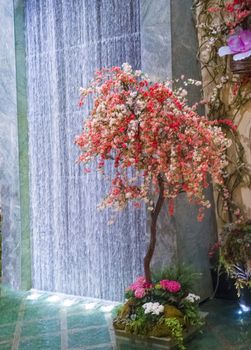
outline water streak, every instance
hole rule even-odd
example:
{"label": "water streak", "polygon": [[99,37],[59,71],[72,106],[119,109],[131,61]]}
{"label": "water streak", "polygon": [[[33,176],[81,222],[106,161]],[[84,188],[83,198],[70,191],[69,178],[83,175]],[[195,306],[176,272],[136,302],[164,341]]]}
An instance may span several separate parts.
{"label": "water streak", "polygon": [[25,4],[28,90],[28,104],[30,179],[31,210],[32,220],[31,224],[33,252],[33,288],[121,301],[124,288],[141,272],[142,258],[145,248],[145,211],[131,208],[120,215],[112,226],[107,225],[110,215],[107,211],[97,212],[96,205],[100,202],[108,187],[104,180],[94,173],[83,175],[80,167],[75,162],[79,152],[73,143],[75,134],[80,133],[83,116],[77,105],[78,97],[78,87],[86,85],[96,69],[102,66],[120,65],[124,62],[128,62],[136,68],[141,67],[140,50],[140,27],[139,0],[36,0],[26,0]]}

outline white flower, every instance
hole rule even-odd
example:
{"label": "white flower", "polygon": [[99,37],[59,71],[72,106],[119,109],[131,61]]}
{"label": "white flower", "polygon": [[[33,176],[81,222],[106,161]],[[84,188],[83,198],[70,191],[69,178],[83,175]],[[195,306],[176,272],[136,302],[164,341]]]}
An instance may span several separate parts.
{"label": "white flower", "polygon": [[138,93],[135,91],[133,92],[132,93],[131,91],[130,96],[133,98],[137,97]]}
{"label": "white flower", "polygon": [[141,76],[142,72],[141,70],[135,70],[135,76]]}
{"label": "white flower", "polygon": [[202,82],[200,81],[196,81],[195,84],[195,86],[201,86],[202,84]]}
{"label": "white flower", "polygon": [[184,300],[188,301],[192,303],[193,303],[200,300],[200,296],[196,295],[192,293],[189,293],[185,299]]}
{"label": "white flower", "polygon": [[130,65],[127,63],[123,63],[122,66],[124,72],[127,73],[132,73],[132,69],[131,65]]}
{"label": "white flower", "polygon": [[148,303],[146,303],[142,306],[145,310],[145,312],[143,313],[147,314],[151,313],[157,315],[158,315],[164,311],[164,306],[160,304],[157,302],[154,303],[150,302]]}
{"label": "white flower", "polygon": [[183,89],[182,90],[180,94],[181,97],[183,97],[187,96],[188,93],[187,90]]}

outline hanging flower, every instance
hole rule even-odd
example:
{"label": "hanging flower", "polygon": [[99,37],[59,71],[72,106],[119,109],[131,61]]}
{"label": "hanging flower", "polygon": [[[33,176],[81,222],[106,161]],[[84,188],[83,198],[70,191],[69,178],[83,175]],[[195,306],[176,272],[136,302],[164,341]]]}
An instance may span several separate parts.
{"label": "hanging flower", "polygon": [[[204,190],[208,185],[208,172],[217,184],[222,184],[223,169],[226,165],[225,151],[228,146],[228,142],[219,126],[198,115],[194,107],[190,107],[187,103],[183,87],[172,91],[170,81],[151,83],[141,71],[134,71],[130,65],[124,63],[123,67],[104,68],[98,72],[88,88],[81,88],[81,101],[85,102],[88,95],[94,95],[93,107],[89,115],[84,122],[83,132],[76,139],[76,144],[81,148],[80,162],[86,164],[98,157],[98,171],[105,175],[105,162],[112,162],[114,169],[110,190],[99,208],[112,207],[118,210],[124,209],[129,201],[133,200],[134,206],[139,207],[141,199],[149,206],[148,210],[153,210],[152,202],[155,192],[159,192],[158,177],[160,173],[163,180],[164,190],[164,197],[169,200],[169,211],[172,216],[174,212],[174,200],[181,191],[186,192],[189,201],[200,206],[199,215],[199,221],[203,216],[203,210],[210,206],[204,195]],[[187,83],[198,85],[197,81],[191,80]]]}

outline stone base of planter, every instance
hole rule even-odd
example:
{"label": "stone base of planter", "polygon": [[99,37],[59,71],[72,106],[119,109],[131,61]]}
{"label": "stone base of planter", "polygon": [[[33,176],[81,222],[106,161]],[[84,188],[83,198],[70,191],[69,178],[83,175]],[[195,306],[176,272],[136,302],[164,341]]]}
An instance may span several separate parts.
{"label": "stone base of planter", "polygon": [[[166,338],[162,337],[160,338],[156,337],[142,338],[132,335],[128,335],[122,330],[115,330],[115,334],[117,350],[163,350],[172,350],[177,349],[177,345],[175,341],[170,337]],[[184,332],[183,336],[184,338],[184,342],[191,340],[202,327],[192,327],[188,330]],[[205,319],[209,313],[204,312],[200,312],[202,318]]]}

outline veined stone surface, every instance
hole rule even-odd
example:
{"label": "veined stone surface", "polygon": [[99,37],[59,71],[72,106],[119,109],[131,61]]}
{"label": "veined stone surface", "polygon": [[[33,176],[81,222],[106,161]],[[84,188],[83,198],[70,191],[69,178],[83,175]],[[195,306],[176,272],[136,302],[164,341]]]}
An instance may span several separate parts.
{"label": "veined stone surface", "polygon": [[172,79],[172,57],[171,34],[171,7],[170,0],[140,0],[141,20],[141,45],[142,67],[143,71],[149,75],[153,81],[159,80]]}
{"label": "veined stone surface", "polygon": [[14,26],[14,20],[13,5],[12,1],[6,0],[0,1],[0,20],[1,24],[0,45],[0,141],[0,202],[3,214],[3,224],[2,228],[3,234],[3,281],[15,288],[20,288],[20,244],[21,240],[20,217],[19,186],[19,169],[18,164],[19,160],[18,147],[17,115],[16,104],[16,80],[15,57]]}

